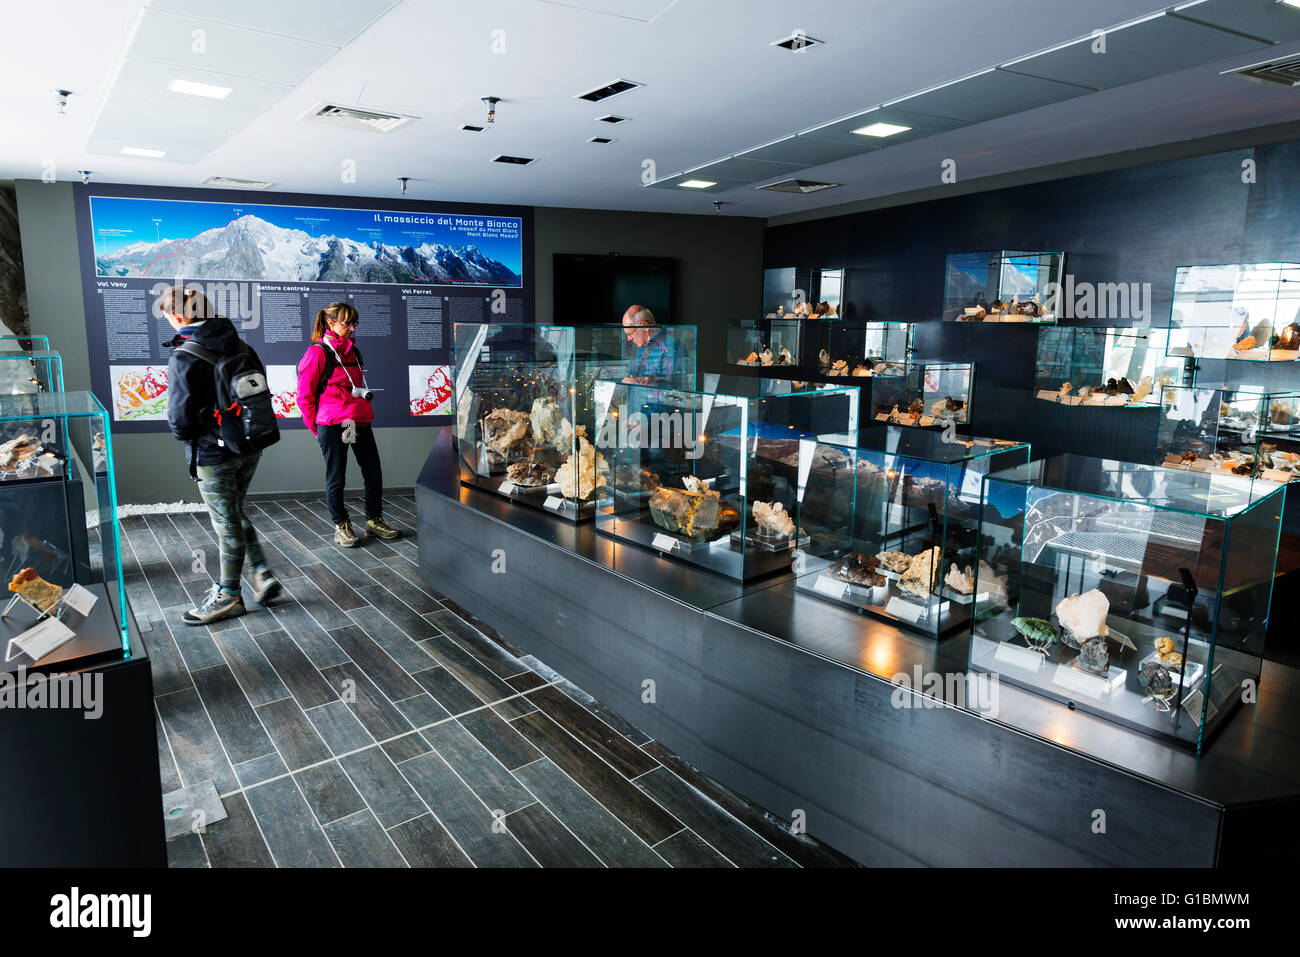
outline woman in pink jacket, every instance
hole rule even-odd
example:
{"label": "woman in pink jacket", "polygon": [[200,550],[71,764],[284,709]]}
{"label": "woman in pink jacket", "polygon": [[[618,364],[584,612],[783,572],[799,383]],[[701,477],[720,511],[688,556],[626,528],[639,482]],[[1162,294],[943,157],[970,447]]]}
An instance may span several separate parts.
{"label": "woman in pink jacket", "polygon": [[367,532],[383,539],[396,539],[401,533],[386,522],[382,515],[382,468],[372,426],[374,417],[370,392],[365,384],[362,357],[352,338],[359,320],[357,310],[346,302],[334,302],[318,312],[310,346],[298,366],[297,401],[308,429],[316,436],[324,457],[326,469],[326,495],[338,545],[351,548],[359,543],[344,502],[348,446],[351,445],[364,479]]}

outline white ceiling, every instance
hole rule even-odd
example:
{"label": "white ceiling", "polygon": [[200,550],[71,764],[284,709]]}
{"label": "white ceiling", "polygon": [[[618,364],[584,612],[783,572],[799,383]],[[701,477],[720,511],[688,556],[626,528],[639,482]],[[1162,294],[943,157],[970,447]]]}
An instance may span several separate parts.
{"label": "white ceiling", "polygon": [[[661,179],[1166,9],[1156,0],[1092,0],[1071,5],[1028,0],[800,0],[480,0],[471,4],[409,0],[72,0],[58,9],[18,0],[0,0],[0,33],[10,41],[0,65],[0,179],[40,178],[50,162],[60,180],[88,167],[99,182],[194,186],[211,174],[276,182],[276,190],[366,196],[397,194],[397,176],[409,176],[408,197],[614,209],[707,212],[718,199],[730,215],[771,216],[939,185],[942,161],[953,158],[960,181],[1300,118],[1300,91],[1253,84],[1220,71],[1299,52],[1300,38],[1266,48],[1222,33],[1214,50],[1242,48],[1230,57],[800,170],[796,176],[842,183],[840,188],[803,196],[760,192],[744,179],[769,167],[732,163],[738,184],[703,195],[672,187],[642,188],[646,161]],[[419,120],[387,136],[303,123],[299,117],[323,100],[417,116]],[[1113,79],[1125,79],[1136,61],[1176,62],[1183,43],[1134,52],[1112,32]],[[166,84],[177,76],[235,88],[225,101],[196,100],[167,92]],[[596,105],[574,97],[620,77],[646,84]],[[1294,16],[1300,37],[1300,8],[1266,9],[1262,0],[1208,0],[1205,10],[1250,6],[1274,18]],[[827,42],[798,55],[770,45],[797,29]],[[483,123],[483,95],[501,96],[496,124],[483,134],[460,132],[461,123]],[[122,156],[122,145],[167,149],[162,161]],[[56,115],[50,88],[73,89],[67,115]],[[828,126],[807,138],[824,147],[847,135]],[[528,167],[489,163],[500,153],[538,158]],[[595,120],[610,111],[632,119],[614,127]],[[793,174],[795,166],[773,166],[763,182]],[[193,30],[203,29],[204,49],[193,53]],[[1071,65],[1054,56],[1040,74]],[[615,137],[609,146],[588,143],[595,134]],[[351,160],[355,184],[340,175]]]}

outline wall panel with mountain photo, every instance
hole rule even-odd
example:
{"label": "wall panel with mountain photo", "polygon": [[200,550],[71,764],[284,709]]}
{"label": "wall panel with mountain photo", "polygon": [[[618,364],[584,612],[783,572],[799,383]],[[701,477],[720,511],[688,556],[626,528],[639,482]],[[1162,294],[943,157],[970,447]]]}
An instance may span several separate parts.
{"label": "wall panel with mountain photo", "polygon": [[93,390],[114,414],[115,430],[128,433],[166,430],[166,368],[173,329],[153,308],[159,290],[179,282],[200,287],[220,314],[228,316],[264,361],[282,425],[302,426],[294,392],[296,365],[309,345],[316,312],[330,301],[348,301],[360,312],[357,341],[365,357],[368,384],[375,392],[376,426],[441,425],[451,421],[452,324],[459,321],[533,321],[531,208],[232,191],[96,185],[76,188],[77,221]]}

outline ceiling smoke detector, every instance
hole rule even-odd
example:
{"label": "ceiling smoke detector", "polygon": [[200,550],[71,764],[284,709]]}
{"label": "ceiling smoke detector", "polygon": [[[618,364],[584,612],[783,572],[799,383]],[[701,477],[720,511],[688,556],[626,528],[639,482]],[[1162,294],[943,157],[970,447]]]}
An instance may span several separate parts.
{"label": "ceiling smoke detector", "polygon": [[758,189],[780,192],[806,194],[840,186],[841,184],[795,179],[790,179],[756,187]]}
{"label": "ceiling smoke detector", "polygon": [[414,121],[417,117],[395,113],[351,107],[325,102],[320,102],[301,117],[304,122],[311,122],[364,132],[388,134]]}
{"label": "ceiling smoke detector", "polygon": [[265,190],[276,184],[269,181],[262,181],[215,175],[205,178],[201,181],[201,185],[205,185],[246,190]]}
{"label": "ceiling smoke detector", "polygon": [[1265,83],[1287,87],[1295,87],[1300,85],[1300,55],[1279,60],[1268,61],[1233,70],[1225,71],[1221,75],[1235,74],[1256,83]]}
{"label": "ceiling smoke detector", "polygon": [[577,98],[593,102],[597,102],[644,85],[641,83],[624,79],[619,79],[608,84],[575,96]]}

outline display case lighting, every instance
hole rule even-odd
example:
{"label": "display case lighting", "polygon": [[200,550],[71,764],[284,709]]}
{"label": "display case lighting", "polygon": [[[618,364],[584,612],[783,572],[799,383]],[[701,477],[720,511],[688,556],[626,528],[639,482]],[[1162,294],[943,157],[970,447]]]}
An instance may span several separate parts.
{"label": "display case lighting", "polygon": [[883,138],[911,130],[911,127],[883,122],[877,122],[851,131],[855,134]]}

